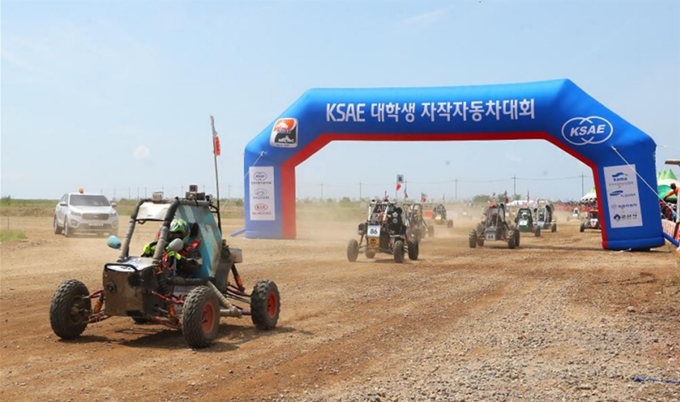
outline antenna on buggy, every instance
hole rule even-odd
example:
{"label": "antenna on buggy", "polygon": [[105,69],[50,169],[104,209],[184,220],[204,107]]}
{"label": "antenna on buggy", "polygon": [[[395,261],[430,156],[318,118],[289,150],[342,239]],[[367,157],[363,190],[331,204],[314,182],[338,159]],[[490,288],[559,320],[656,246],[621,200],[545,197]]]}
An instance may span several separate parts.
{"label": "antenna on buggy", "polygon": [[221,223],[220,205],[219,184],[218,172],[217,157],[220,156],[221,152],[219,137],[215,127],[214,116],[210,115],[211,126],[213,143],[214,163],[215,168],[216,190],[217,205],[218,226],[220,233],[222,232]]}

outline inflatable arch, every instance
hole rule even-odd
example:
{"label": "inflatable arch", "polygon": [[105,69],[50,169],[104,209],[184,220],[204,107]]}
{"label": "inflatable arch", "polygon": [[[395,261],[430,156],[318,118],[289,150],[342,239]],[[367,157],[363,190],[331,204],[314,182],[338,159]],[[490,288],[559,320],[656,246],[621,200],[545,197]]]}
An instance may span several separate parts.
{"label": "inflatable arch", "polygon": [[648,186],[656,189],[655,144],[653,139],[602,105],[569,80],[552,80],[540,82],[481,86],[415,88],[347,89],[310,89],[246,145],[244,159],[246,225],[244,231],[247,238],[292,239],[296,237],[296,200],[295,167],[332,141],[442,141],[542,139],[550,142],[592,168],[602,224],[602,247],[614,250],[654,248],[664,244],[656,191],[648,191]]}

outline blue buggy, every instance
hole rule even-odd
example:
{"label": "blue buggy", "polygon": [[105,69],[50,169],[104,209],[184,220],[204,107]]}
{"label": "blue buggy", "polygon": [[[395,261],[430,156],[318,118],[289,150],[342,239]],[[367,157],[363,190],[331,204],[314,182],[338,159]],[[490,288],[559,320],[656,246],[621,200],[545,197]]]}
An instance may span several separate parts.
{"label": "blue buggy", "polygon": [[[183,198],[163,199],[162,194],[156,192],[153,198],[140,200],[132,212],[125,237],[122,241],[113,235],[108,240],[108,246],[121,251],[116,262],[104,264],[102,288],[91,293],[83,282],[73,279],[63,282],[54,293],[50,308],[50,320],[53,331],[62,339],[74,339],[80,336],[88,325],[115,316],[129,317],[137,324],[159,324],[182,330],[185,339],[191,348],[208,347],[218,336],[220,317],[237,317],[250,316],[254,325],[261,330],[271,330],[276,326],[280,312],[280,295],[276,284],[270,280],[259,280],[250,294],[246,292],[236,266],[243,261],[241,250],[229,246],[222,237],[220,211],[212,202],[211,197],[191,190]],[[189,276],[178,274],[175,255],[184,248],[183,239],[168,240],[170,222],[177,217],[187,221],[191,227],[190,238],[200,239],[201,265],[197,272]],[[149,221],[161,223],[155,250],[152,257],[131,256],[129,252],[131,241],[136,225],[142,225]]]}

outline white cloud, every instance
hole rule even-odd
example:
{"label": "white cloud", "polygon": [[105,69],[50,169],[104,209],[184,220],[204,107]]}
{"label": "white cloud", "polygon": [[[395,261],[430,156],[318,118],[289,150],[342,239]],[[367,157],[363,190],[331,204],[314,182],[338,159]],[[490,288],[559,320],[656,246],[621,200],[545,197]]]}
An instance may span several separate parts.
{"label": "white cloud", "polygon": [[8,182],[16,182],[24,180],[26,178],[26,174],[24,173],[4,173],[2,176],[2,180]]}
{"label": "white cloud", "polygon": [[442,9],[434,11],[415,15],[404,19],[401,23],[408,26],[425,25],[425,26],[430,25],[442,18],[445,14],[446,10]]}
{"label": "white cloud", "polygon": [[148,147],[144,145],[140,145],[138,146],[137,146],[133,153],[133,156],[135,160],[139,161],[150,158],[151,153]]}

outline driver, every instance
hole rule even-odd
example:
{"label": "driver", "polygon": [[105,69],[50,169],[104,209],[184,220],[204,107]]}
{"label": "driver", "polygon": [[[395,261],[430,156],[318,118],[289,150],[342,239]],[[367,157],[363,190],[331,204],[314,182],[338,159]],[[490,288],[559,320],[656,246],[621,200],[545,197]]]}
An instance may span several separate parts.
{"label": "driver", "polygon": [[[182,219],[176,218],[171,221],[168,237],[168,244],[178,238],[183,240],[184,244],[184,248],[179,252],[167,251],[167,256],[176,259],[178,273],[188,276],[195,274],[200,268],[202,264],[202,259],[198,248],[200,244],[200,239],[196,238],[190,238],[190,228],[188,223]],[[154,255],[157,240],[144,245],[142,257],[150,257]]]}

